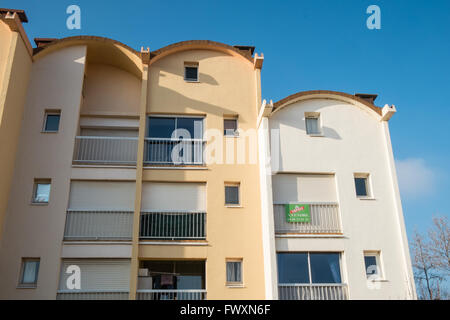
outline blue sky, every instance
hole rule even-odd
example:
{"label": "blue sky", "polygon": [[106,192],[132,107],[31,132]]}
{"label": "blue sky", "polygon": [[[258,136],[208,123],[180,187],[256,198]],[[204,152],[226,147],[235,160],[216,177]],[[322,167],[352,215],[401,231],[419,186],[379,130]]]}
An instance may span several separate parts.
{"label": "blue sky", "polygon": [[[25,27],[30,39],[37,37],[67,37],[81,34],[103,36],[118,40],[136,49],[149,46],[153,50],[178,41],[197,39],[213,40],[229,44],[254,45],[258,53],[264,53],[265,59],[262,74],[263,98],[277,100],[298,91],[318,89],[379,94],[376,105],[395,104],[398,112],[390,122],[391,137],[399,173],[405,219],[409,235],[416,226],[422,232],[430,225],[432,214],[448,215],[447,203],[450,187],[450,120],[450,108],[447,95],[450,91],[450,0],[419,1],[335,0],[275,1],[195,0],[191,1],[159,0],[130,0],[126,1],[86,0],[2,0],[0,7],[25,9],[30,21]],[[73,3],[81,7],[81,30],[67,30],[66,25],[66,8]],[[369,30],[366,26],[366,8],[373,3],[381,8],[381,30]]]}

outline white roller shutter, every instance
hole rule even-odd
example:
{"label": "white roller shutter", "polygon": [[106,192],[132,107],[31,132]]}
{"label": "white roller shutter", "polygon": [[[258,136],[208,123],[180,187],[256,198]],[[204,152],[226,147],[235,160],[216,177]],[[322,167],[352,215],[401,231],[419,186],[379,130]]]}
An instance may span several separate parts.
{"label": "white roller shutter", "polygon": [[335,179],[334,175],[318,174],[278,174],[273,177],[273,199],[274,203],[303,202],[337,202]]}
{"label": "white roller shutter", "polygon": [[165,183],[143,182],[142,205],[142,211],[155,211],[159,210],[164,211],[174,211],[178,210],[183,211],[206,211],[206,184],[202,183]]}
{"label": "white roller shutter", "polygon": [[107,259],[63,259],[61,266],[61,272],[60,277],[59,290],[68,290],[66,282],[70,274],[66,274],[67,266],[74,265],[80,267],[81,273],[81,291],[98,290],[98,291],[119,290],[129,290],[130,270],[130,260],[126,259]]}
{"label": "white roller shutter", "polygon": [[97,181],[72,181],[71,186],[69,204],[69,209],[76,210],[114,210],[133,211],[134,209],[135,193],[135,182],[129,182]]}

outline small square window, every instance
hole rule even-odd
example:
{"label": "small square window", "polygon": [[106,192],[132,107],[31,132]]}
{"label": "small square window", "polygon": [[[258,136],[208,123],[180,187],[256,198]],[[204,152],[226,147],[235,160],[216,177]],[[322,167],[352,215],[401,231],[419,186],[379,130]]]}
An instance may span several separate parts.
{"label": "small square window", "polygon": [[38,278],[39,267],[40,263],[40,259],[38,258],[28,258],[26,259],[22,259],[21,273],[19,285],[26,286],[36,286]]}
{"label": "small square window", "polygon": [[196,82],[198,81],[198,67],[199,67],[198,63],[192,62],[186,62],[185,65],[185,73],[184,77],[185,81],[189,81]]}
{"label": "small square window", "polygon": [[238,135],[237,126],[237,119],[224,119],[224,135],[227,136],[236,136]]}
{"label": "small square window", "polygon": [[45,114],[44,132],[58,132],[59,130],[60,117],[61,115],[60,111],[47,111]]}
{"label": "small square window", "polygon": [[33,203],[48,203],[49,201],[50,192],[51,188],[51,181],[49,180],[35,180],[34,186],[33,197]]}
{"label": "small square window", "polygon": [[366,274],[367,279],[375,280],[381,278],[380,256],[379,252],[365,252],[364,255],[364,259]]}
{"label": "small square window", "polygon": [[234,260],[230,260],[226,261],[226,281],[228,285],[238,285],[242,284],[242,259],[238,259]]}
{"label": "small square window", "polygon": [[355,175],[354,179],[355,183],[355,188],[357,197],[370,197],[369,187],[369,183],[368,182],[369,176],[367,175]]}
{"label": "small square window", "polygon": [[226,185],[225,188],[225,204],[228,205],[238,205],[240,204],[239,189],[239,185]]}

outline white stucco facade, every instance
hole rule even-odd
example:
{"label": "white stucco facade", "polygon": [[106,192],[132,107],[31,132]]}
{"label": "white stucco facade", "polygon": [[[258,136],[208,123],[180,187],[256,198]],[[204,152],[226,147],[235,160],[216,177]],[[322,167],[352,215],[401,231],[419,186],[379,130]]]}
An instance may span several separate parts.
{"label": "white stucco facade", "polygon": [[[260,149],[265,150],[270,138],[270,160],[267,152],[261,163],[270,161],[272,173],[261,165],[261,182],[267,185],[260,189],[267,194],[263,198],[263,214],[264,238],[265,262],[271,264],[265,267],[266,279],[271,278],[272,287],[277,289],[277,269],[274,248],[278,252],[340,252],[342,283],[348,287],[348,299],[416,299],[415,290],[397,182],[387,121],[396,109],[386,106],[378,112],[358,101],[330,93],[324,94],[315,93],[288,101],[265,113],[259,124]],[[275,222],[273,204],[296,202],[313,203],[324,198],[324,203],[333,202],[338,206],[342,233],[279,233]],[[367,281],[364,260],[364,252],[378,252],[382,276],[376,281]],[[355,175],[368,175],[369,197],[357,197],[354,179]],[[305,117],[311,114],[318,116],[321,129],[321,134],[313,135],[306,133]],[[303,176],[322,178],[304,182],[290,183],[294,178]],[[267,299],[277,299],[276,290],[266,291]],[[322,183],[323,177],[334,178],[334,183]],[[301,190],[295,198],[295,186]],[[334,185],[335,192],[328,190]]]}

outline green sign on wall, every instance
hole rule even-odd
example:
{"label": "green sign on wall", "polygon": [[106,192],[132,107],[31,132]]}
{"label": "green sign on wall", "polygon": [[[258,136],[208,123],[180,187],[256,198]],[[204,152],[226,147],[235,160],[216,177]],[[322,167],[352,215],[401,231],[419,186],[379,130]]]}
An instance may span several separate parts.
{"label": "green sign on wall", "polygon": [[308,204],[287,204],[285,205],[286,215],[286,222],[291,223],[309,223],[311,222],[310,209],[310,205]]}

